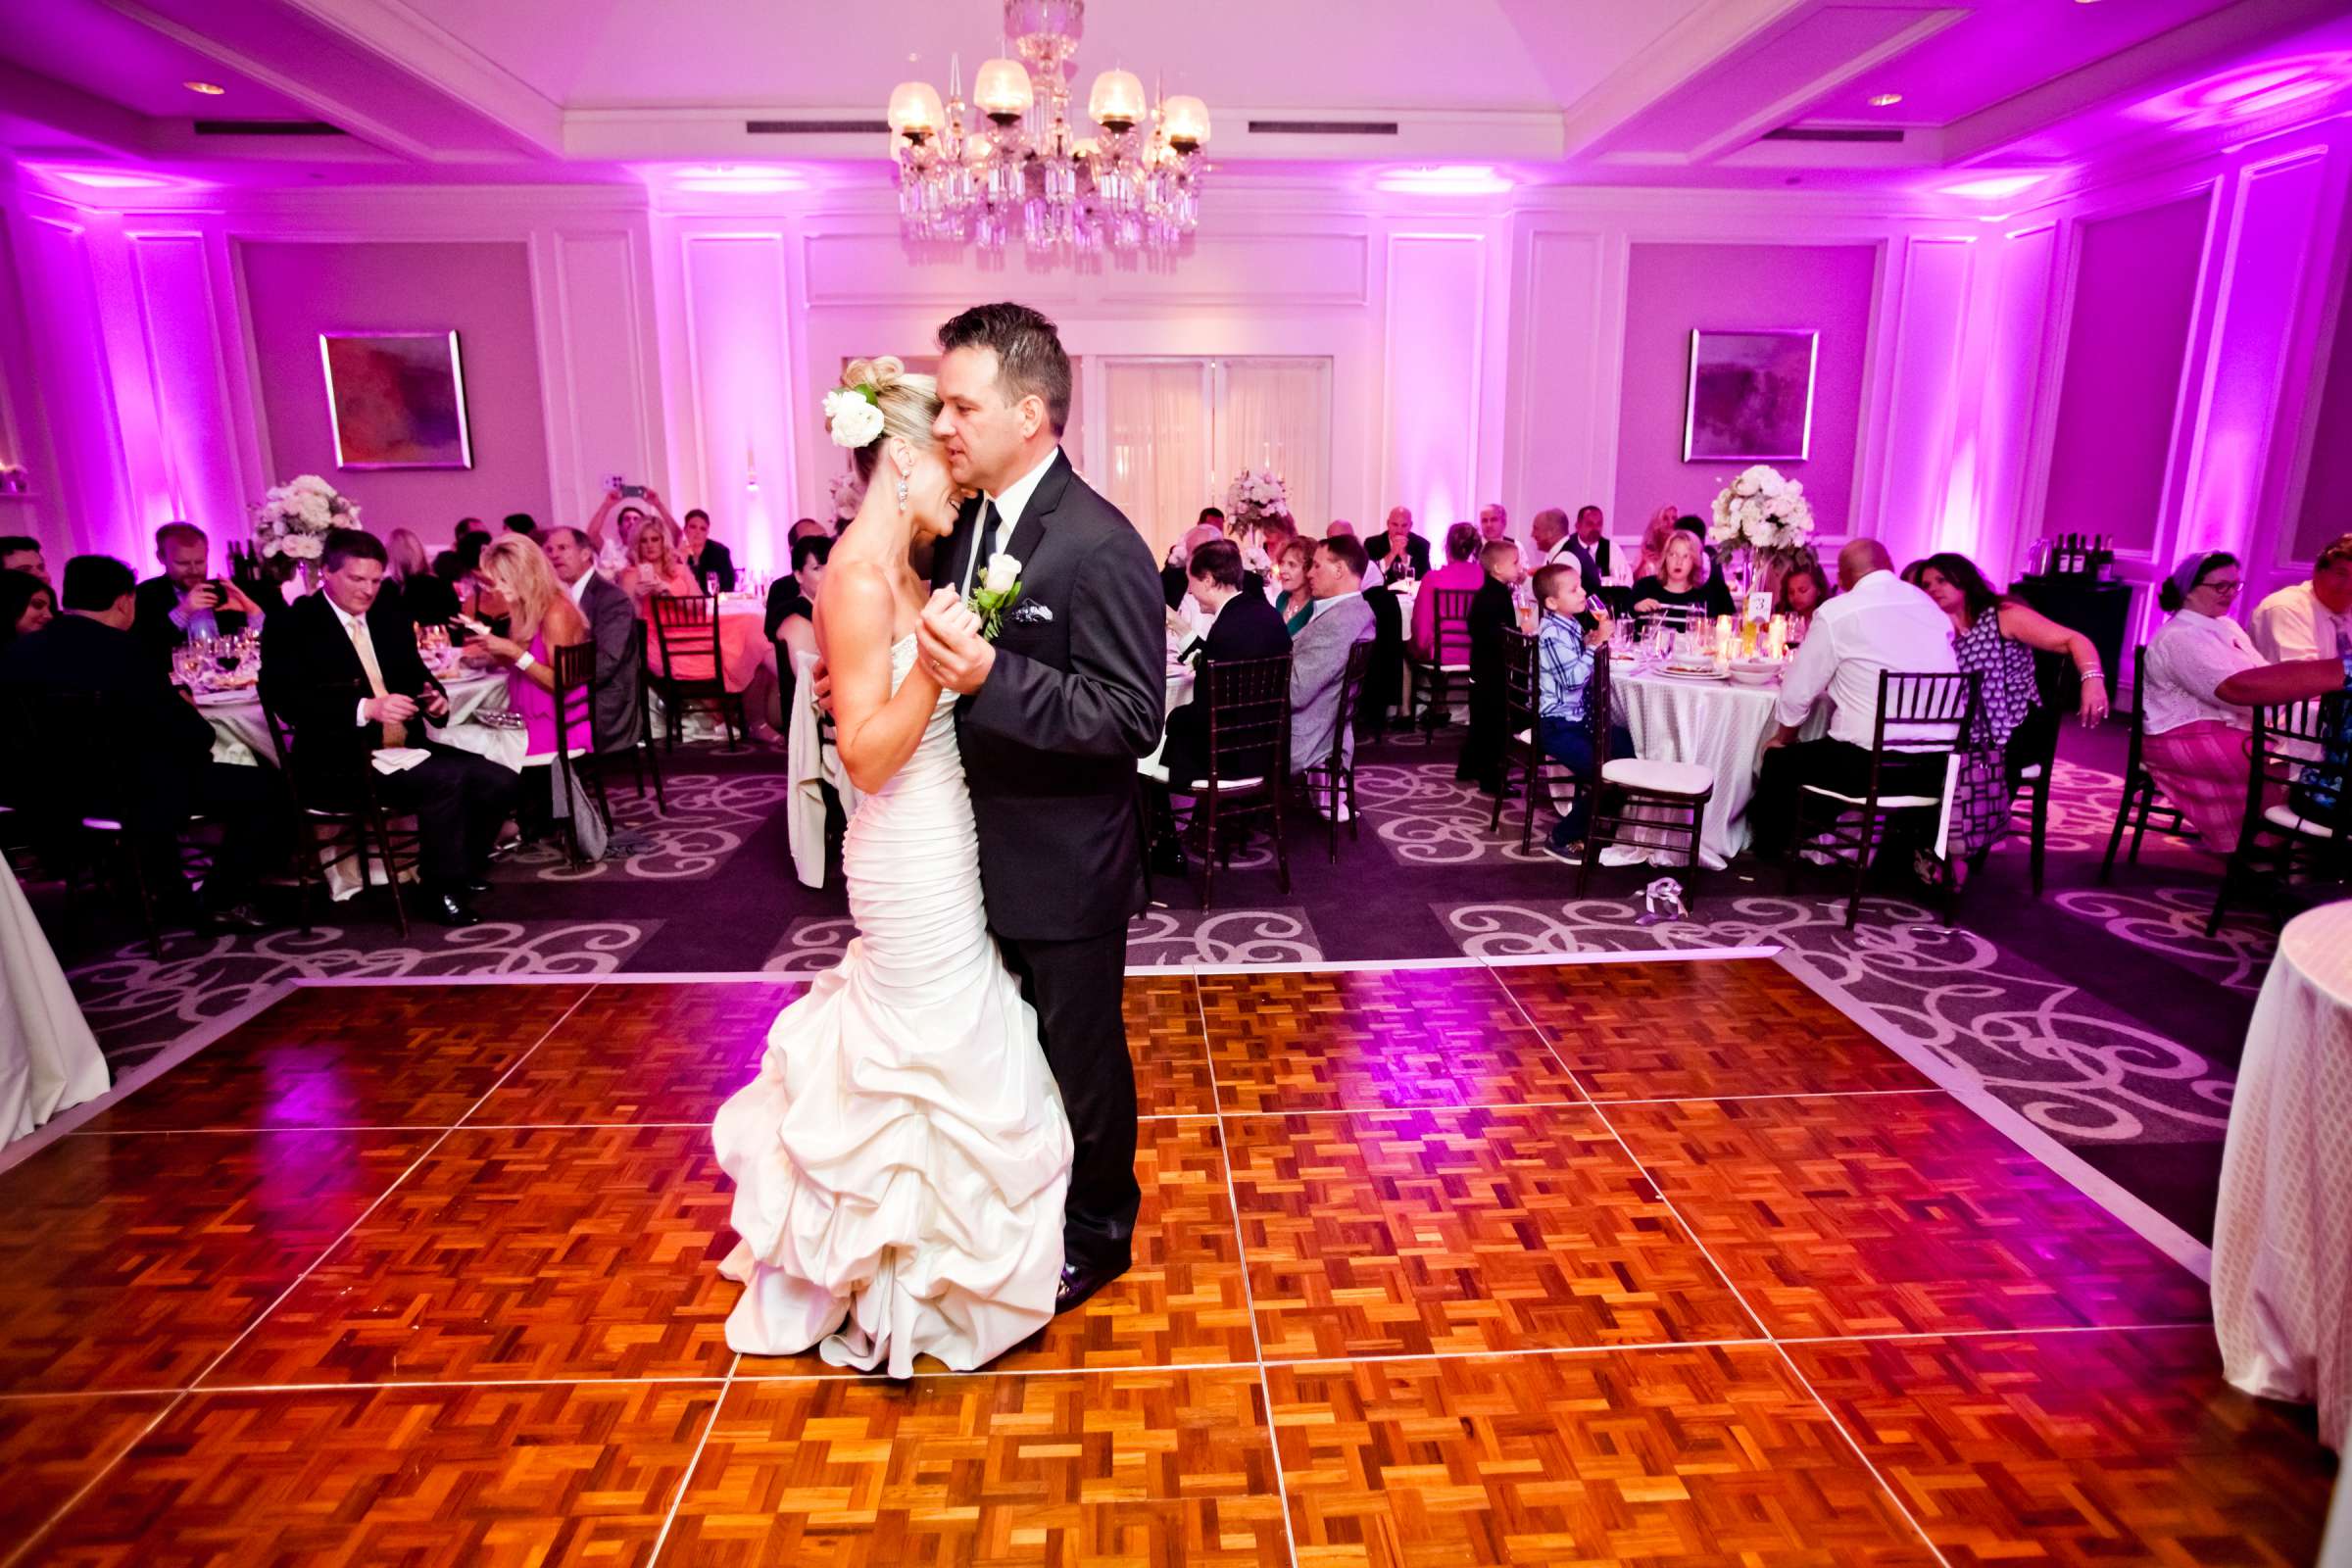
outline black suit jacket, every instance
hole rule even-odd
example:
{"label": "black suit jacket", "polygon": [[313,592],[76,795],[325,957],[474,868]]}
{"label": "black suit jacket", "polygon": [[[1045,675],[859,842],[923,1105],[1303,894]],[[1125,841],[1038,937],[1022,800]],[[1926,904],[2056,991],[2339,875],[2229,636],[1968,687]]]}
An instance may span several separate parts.
{"label": "black suit jacket", "polygon": [[[179,606],[180,592],[168,577],[158,575],[139,584],[135,594],[133,634],[149,651],[155,662],[168,674],[171,652],[186,643],[186,632],[171,620],[171,612]],[[221,635],[232,635],[245,629],[246,619],[244,612],[223,608],[215,610],[216,622]]]}
{"label": "black suit jacket", "polygon": [[17,738],[5,784],[12,801],[23,806],[127,816],[140,826],[167,827],[186,816],[196,776],[209,762],[213,736],[210,724],[173,690],[152,651],[133,634],[78,614],[66,614],[0,650],[0,683],[39,716],[55,693],[94,693],[105,702],[110,718],[102,733],[64,733]]}
{"label": "black suit jacket", "polygon": [[1491,576],[1474,594],[1466,623],[1470,644],[1470,666],[1474,690],[1500,699],[1505,654],[1504,634],[1520,627],[1512,591]]}
{"label": "black suit jacket", "polygon": [[[1430,569],[1431,558],[1429,541],[1418,534],[1412,534],[1407,537],[1407,557],[1416,575],[1426,574]],[[1366,543],[1367,556],[1374,562],[1385,562],[1391,554],[1391,538],[1385,528]]]}
{"label": "black suit jacket", "polygon": [[[262,696],[293,731],[296,774],[305,793],[342,791],[363,777],[370,753],[384,744],[380,723],[356,721],[357,704],[369,693],[365,667],[323,590],[303,597],[266,621],[263,634]],[[415,644],[415,623],[395,599],[380,596],[365,618],[387,691],[422,701],[443,688],[425,669]],[[410,745],[424,744],[422,714],[408,724]]]}
{"label": "black suit jacket", "polygon": [[[1205,637],[1197,641],[1186,655],[1197,658],[1199,664],[1281,657],[1291,653],[1292,642],[1282,615],[1261,594],[1245,590],[1224,606]],[[1203,776],[1207,765],[1208,725],[1202,686],[1197,682],[1193,698],[1169,713],[1166,725],[1167,741],[1162,757],[1172,782],[1191,782]]]}
{"label": "black suit jacket", "polygon": [[634,604],[628,594],[592,569],[579,603],[596,650],[592,718],[593,741],[598,752],[627,751],[637,742],[640,670],[631,655],[632,635],[638,624]]}
{"label": "black suit jacket", "polygon": [[[987,915],[992,929],[1007,939],[1053,941],[1115,934],[1145,904],[1134,764],[1158,743],[1165,704],[1165,609],[1150,548],[1124,515],[1077,477],[1065,455],[1057,454],[1001,550],[1022,562],[1022,600],[1001,629],[993,671],[979,693],[957,704],[959,744],[976,818]],[[979,502],[966,506],[952,538],[934,554],[934,585],[959,587],[977,542]]]}
{"label": "black suit jacket", "polygon": [[736,573],[728,548],[714,539],[709,539],[700,555],[687,557],[687,563],[704,592],[732,592],[735,586]]}

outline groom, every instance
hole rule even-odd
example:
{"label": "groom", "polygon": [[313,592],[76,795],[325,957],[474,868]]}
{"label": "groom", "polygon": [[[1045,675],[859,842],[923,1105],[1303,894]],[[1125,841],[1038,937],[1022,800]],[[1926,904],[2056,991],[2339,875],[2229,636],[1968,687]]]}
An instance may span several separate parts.
{"label": "groom", "polygon": [[1134,1174],[1138,1109],[1121,1007],[1127,922],[1145,904],[1135,763],[1158,743],[1164,706],[1164,602],[1153,557],[1130,521],[1079,478],[1057,445],[1071,403],[1071,367],[1053,323],[1034,310],[1009,302],[973,308],[940,328],[938,435],[954,481],[976,496],[934,560],[933,585],[964,596],[992,554],[1019,561],[1021,595],[991,643],[959,602],[934,601],[918,627],[918,652],[958,704],[959,746],[975,814],[987,921],[1033,1006],[1075,1139],[1056,1311],[1076,1306],[1128,1268],[1141,1192]]}

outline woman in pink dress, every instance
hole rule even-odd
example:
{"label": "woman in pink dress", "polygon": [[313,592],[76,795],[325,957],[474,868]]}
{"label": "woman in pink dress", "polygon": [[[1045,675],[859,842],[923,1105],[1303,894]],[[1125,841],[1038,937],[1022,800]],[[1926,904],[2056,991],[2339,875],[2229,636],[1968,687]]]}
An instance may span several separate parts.
{"label": "woman in pink dress", "polygon": [[702,590],[675,545],[663,519],[648,516],[639,523],[630,541],[630,564],[621,571],[617,584],[634,599],[641,618],[650,618],[649,603],[654,595],[697,596]]}
{"label": "woman in pink dress", "polygon": [[[471,661],[505,666],[510,710],[523,716],[526,747],[523,764],[522,829],[528,838],[552,827],[554,764],[560,748],[553,650],[588,641],[589,631],[584,617],[557,577],[539,546],[521,535],[507,535],[494,540],[482,553],[481,571],[510,606],[510,636],[473,636],[465,646]],[[575,755],[592,747],[588,688],[584,685],[570,696],[562,742]]]}

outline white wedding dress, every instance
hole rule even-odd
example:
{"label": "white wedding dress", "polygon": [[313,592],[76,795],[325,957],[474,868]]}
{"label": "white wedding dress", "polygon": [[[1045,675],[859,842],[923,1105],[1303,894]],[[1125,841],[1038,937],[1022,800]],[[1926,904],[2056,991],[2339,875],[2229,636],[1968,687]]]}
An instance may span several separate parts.
{"label": "white wedding dress", "polygon": [[[844,850],[845,882],[858,932],[840,962],[773,1021],[760,1075],[721,1106],[712,1129],[718,1160],[737,1184],[731,1220],[741,1239],[721,1270],[747,1287],[727,1320],[728,1345],[746,1354],[796,1354],[817,1344],[826,1362],[907,1377],[918,1352],[963,1371],[992,1359],[1052,1320],[1062,1258],[1063,1203],[1073,1157],[1069,1126],[1029,1007],[985,928],[974,821],[955,734],[954,694],[944,692],[909,761],[852,817]],[[893,691],[913,664],[911,635],[892,647]]]}

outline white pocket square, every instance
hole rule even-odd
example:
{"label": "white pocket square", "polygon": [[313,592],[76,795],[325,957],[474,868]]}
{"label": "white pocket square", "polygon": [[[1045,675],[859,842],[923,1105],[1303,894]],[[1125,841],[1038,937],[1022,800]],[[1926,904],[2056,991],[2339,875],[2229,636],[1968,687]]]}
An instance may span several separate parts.
{"label": "white pocket square", "polygon": [[1049,606],[1034,601],[1015,606],[1007,617],[1014,623],[1033,623],[1050,622],[1054,618]]}

